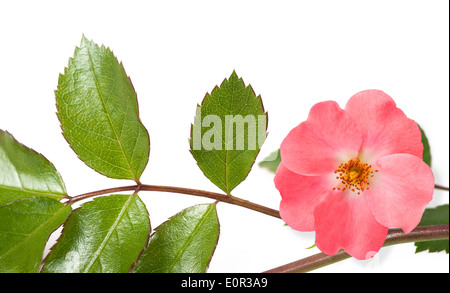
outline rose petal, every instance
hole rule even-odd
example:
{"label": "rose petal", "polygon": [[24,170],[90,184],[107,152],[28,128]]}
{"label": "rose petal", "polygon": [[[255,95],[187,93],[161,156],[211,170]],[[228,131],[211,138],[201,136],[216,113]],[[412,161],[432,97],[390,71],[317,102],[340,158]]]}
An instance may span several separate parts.
{"label": "rose petal", "polygon": [[293,229],[301,231],[314,231],[314,217],[313,215],[314,209],[320,202],[327,193],[328,191],[332,189],[332,185],[326,176],[304,176],[293,172],[288,169],[281,163],[276,172],[274,180],[276,188],[278,189],[282,197],[280,205],[280,214],[283,221],[289,225]]}
{"label": "rose petal", "polygon": [[341,248],[354,257],[358,259],[367,259],[373,257],[379,250],[382,246],[387,235],[388,229],[376,221],[369,208],[363,196],[357,196],[353,193],[349,192],[330,192],[326,199],[316,207],[314,214],[315,218],[316,242],[317,247],[323,252],[330,255],[336,254]]}
{"label": "rose petal", "polygon": [[417,124],[406,116],[396,105],[394,101],[390,96],[383,92],[378,90],[366,90],[358,93],[351,97],[347,103],[345,109],[350,112],[357,122],[361,129],[363,135],[362,152],[371,153],[373,162],[382,156],[399,153],[407,153],[422,158],[423,146],[421,142],[421,133]]}
{"label": "rose petal", "polygon": [[406,234],[417,226],[420,221],[426,206],[431,200],[434,192],[434,176],[429,166],[416,156],[405,154],[396,154],[387,156],[381,158],[374,164],[374,168],[378,170],[369,190],[365,191],[364,195],[367,199],[371,210],[378,221],[382,224],[388,227],[401,227]]}
{"label": "rose petal", "polygon": [[362,136],[358,127],[355,123],[350,114],[340,108],[336,102],[330,101],[315,104],[311,109],[307,120],[296,127],[289,133],[282,143],[280,148],[283,164],[290,170],[298,174],[315,176],[333,172],[339,164],[341,162],[352,157],[356,157],[362,141]]}

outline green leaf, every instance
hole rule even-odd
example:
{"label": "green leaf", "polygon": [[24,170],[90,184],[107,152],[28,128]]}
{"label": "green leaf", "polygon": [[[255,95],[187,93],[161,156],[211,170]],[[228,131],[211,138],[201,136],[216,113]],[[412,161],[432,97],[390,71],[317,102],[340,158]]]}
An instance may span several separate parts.
{"label": "green leaf", "polygon": [[128,272],[131,266],[137,259],[139,254],[145,248],[150,231],[150,225],[147,209],[136,193],[132,195],[113,195],[96,198],[92,201],[86,203],[72,213],[65,225],[61,235],[44,262],[43,272],[81,272],[85,273],[116,272]]}
{"label": "green leaf", "polygon": [[233,71],[229,79],[225,79],[219,87],[216,86],[210,94],[206,94],[201,106],[198,106],[194,124],[191,125],[190,151],[205,176],[219,188],[228,194],[246,178],[266,137],[267,131],[267,114],[264,110],[260,95],[256,97],[251,85],[246,86],[241,78]]}
{"label": "green leaf", "polygon": [[108,177],[120,179],[130,179],[138,181],[148,161],[150,146],[148,132],[140,121],[136,93],[122,65],[108,48],[100,47],[83,36],[80,47],[75,50],[74,57],[69,60],[69,65],[65,69],[64,74],[59,76],[58,88],[55,92],[56,98],[57,112],[65,138],[81,160],[98,172]]}
{"label": "green leaf", "polygon": [[6,205],[0,208],[0,272],[33,273],[37,273],[41,262],[44,248],[50,234],[60,226],[67,218],[71,210],[70,205],[66,205],[54,199],[42,197],[25,198]]}
{"label": "green leaf", "polygon": [[265,168],[274,173],[275,173],[278,167],[278,166],[281,162],[280,148],[278,150],[273,152],[267,156],[264,160],[259,163],[259,166]]}
{"label": "green leaf", "polygon": [[218,241],[219,233],[219,224],[215,204],[205,204],[194,206],[186,209],[175,215],[155,229],[155,233],[150,238],[148,246],[139,259],[132,271],[138,273],[204,273],[207,269]]}
{"label": "green leaf", "polygon": [[[449,224],[449,205],[445,204],[434,208],[429,208],[425,209],[425,210],[420,223],[419,222],[419,226],[434,225],[445,224]],[[445,240],[425,241],[419,242],[415,242],[416,249],[416,253],[427,250],[430,252],[437,252],[445,250],[448,255],[449,251],[449,240],[447,239]]]}
{"label": "green leaf", "polygon": [[425,134],[424,130],[418,125],[421,132],[421,140],[424,148],[423,151],[423,161],[431,167],[431,154],[430,147],[427,136]]}
{"label": "green leaf", "polygon": [[0,206],[4,205],[23,198],[36,197],[46,197],[58,199],[62,199],[66,194],[65,186],[60,176],[52,163],[48,161],[45,157],[15,140],[13,136],[7,132],[0,130]]}

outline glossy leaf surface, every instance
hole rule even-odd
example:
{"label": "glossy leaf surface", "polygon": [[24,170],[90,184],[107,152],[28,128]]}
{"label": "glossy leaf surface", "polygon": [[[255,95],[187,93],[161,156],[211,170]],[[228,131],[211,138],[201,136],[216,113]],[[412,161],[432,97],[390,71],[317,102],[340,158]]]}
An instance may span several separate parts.
{"label": "glossy leaf surface", "polygon": [[50,234],[60,226],[67,218],[71,211],[71,207],[51,198],[39,197],[34,198],[25,198],[6,205],[0,208],[0,272],[31,273],[37,273],[41,262],[44,248]]}
{"label": "glossy leaf surface", "polygon": [[233,71],[231,76],[223,81],[220,87],[216,86],[210,94],[206,94],[202,104],[198,106],[194,123],[191,127],[190,150],[198,165],[206,177],[218,187],[228,194],[246,178],[266,137],[267,131],[267,114],[264,110],[261,97],[256,95],[250,85],[246,86],[241,78]]}
{"label": "glossy leaf surface", "polygon": [[186,209],[177,214],[155,229],[155,233],[151,236],[148,246],[133,269],[133,272],[140,273],[201,273],[206,272],[218,241],[219,233],[219,224],[215,204],[205,204],[194,206]]}
{"label": "glossy leaf surface", "polygon": [[108,48],[101,47],[83,37],[80,47],[75,50],[74,57],[69,60],[69,64],[63,74],[59,76],[58,88],[55,92],[58,115],[64,136],[81,160],[98,172],[108,177],[120,179],[130,179],[138,181],[148,161],[149,151],[149,137],[147,131],[139,119],[137,99],[133,86],[122,65]]}
{"label": "glossy leaf surface", "polygon": [[66,194],[65,186],[59,174],[51,162],[48,161],[45,157],[15,140],[13,136],[7,132],[0,130],[0,207],[6,204],[22,198],[35,197],[46,197],[58,199],[63,198]]}
{"label": "glossy leaf surface", "polygon": [[84,204],[73,212],[64,226],[62,234],[44,262],[43,272],[70,272],[95,273],[118,272],[126,273],[137,259],[139,254],[145,248],[150,230],[149,216],[145,206],[136,193],[135,195],[113,195],[100,197]]}

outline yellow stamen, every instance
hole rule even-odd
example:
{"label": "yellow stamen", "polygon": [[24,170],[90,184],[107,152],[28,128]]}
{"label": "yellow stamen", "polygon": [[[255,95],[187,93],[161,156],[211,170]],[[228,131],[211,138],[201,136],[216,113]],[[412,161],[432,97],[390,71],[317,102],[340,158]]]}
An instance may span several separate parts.
{"label": "yellow stamen", "polygon": [[353,166],[355,167],[352,167],[349,171],[349,176],[350,180],[353,180],[357,178],[361,175],[361,170],[357,167]]}
{"label": "yellow stamen", "polygon": [[378,172],[378,170],[373,170],[371,165],[369,165],[366,163],[362,163],[359,158],[354,158],[345,163],[340,164],[334,173],[338,176],[335,177],[339,180],[339,184],[332,190],[340,190],[344,191],[348,189],[359,194],[364,190],[368,190],[370,185],[369,178],[374,177],[374,172]]}

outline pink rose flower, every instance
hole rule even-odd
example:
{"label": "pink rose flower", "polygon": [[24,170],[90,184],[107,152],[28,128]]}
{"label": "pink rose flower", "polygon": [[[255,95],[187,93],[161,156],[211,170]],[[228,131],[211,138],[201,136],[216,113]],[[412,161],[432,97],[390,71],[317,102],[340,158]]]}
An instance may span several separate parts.
{"label": "pink rose flower", "polygon": [[423,148],[420,131],[416,123],[407,117],[396,105],[392,98],[383,92],[376,90],[366,90],[352,96],[343,110],[334,100],[318,103],[311,108],[308,119],[292,129],[280,146],[282,162],[277,169],[274,182],[281,195],[280,214],[283,220],[292,228],[301,231],[315,231],[316,245],[322,252],[333,256],[341,248],[357,259],[365,259],[373,257],[383,245],[389,227],[401,227],[406,234],[414,229],[420,221],[425,208],[432,198],[434,190],[434,178],[430,168],[422,159]]}

